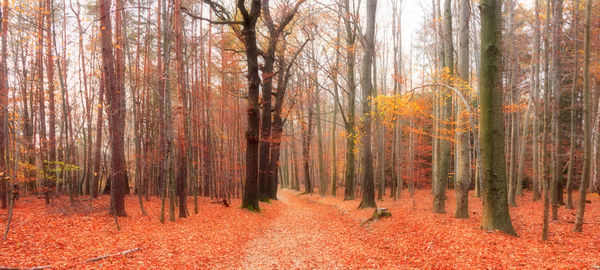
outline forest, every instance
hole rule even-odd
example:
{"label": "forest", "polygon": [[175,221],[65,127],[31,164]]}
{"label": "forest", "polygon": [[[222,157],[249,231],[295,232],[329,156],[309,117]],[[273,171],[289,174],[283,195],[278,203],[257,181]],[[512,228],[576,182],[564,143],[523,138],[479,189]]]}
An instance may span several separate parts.
{"label": "forest", "polygon": [[600,269],[600,0],[35,0],[0,0],[0,269],[528,269]]}

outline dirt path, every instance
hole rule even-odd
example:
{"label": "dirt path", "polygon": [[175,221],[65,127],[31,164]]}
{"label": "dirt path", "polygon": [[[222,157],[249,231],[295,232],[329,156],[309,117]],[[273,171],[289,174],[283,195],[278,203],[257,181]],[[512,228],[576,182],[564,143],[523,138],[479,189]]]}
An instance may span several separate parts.
{"label": "dirt path", "polygon": [[343,269],[359,267],[364,268],[376,268],[386,256],[384,250],[370,246],[367,240],[368,233],[354,221],[340,213],[340,211],[332,207],[311,202],[295,195],[286,190],[279,190],[279,200],[287,205],[269,227],[265,233],[250,241],[242,250],[246,250],[246,256],[241,265],[245,269]]}

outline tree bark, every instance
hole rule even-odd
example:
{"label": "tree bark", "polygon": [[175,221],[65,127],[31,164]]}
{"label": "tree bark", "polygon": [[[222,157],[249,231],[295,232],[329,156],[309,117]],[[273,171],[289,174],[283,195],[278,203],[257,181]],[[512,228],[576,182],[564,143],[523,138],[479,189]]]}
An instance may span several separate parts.
{"label": "tree bark", "polygon": [[[439,147],[440,149],[438,175],[437,179],[435,183],[433,208],[433,212],[438,213],[445,213],[446,188],[450,169],[450,162],[451,148],[450,141],[446,138],[440,140]],[[443,67],[450,77],[454,76],[454,64],[452,30],[451,0],[445,0],[444,5],[444,33],[443,37],[444,43],[444,62]],[[442,99],[441,120],[441,126],[448,131],[452,128],[449,122],[451,118],[453,106],[452,105],[452,94],[448,91],[442,91],[441,94],[443,95]]]}
{"label": "tree bark", "polygon": [[344,200],[354,200],[355,196],[355,151],[354,153],[356,135],[355,124],[355,107],[356,93],[355,70],[355,66],[356,56],[355,52],[356,40],[356,22],[352,22],[349,0],[344,0],[344,20],[346,31],[346,66],[348,90],[348,95],[346,133],[346,148]]}
{"label": "tree bark", "polygon": [[377,4],[377,0],[367,0],[367,22],[365,38],[365,52],[363,57],[362,70],[362,103],[361,140],[361,145],[360,149],[361,155],[361,161],[363,162],[362,175],[362,200],[358,208],[376,208],[375,195],[375,190],[373,170],[373,162],[371,146],[371,138],[372,134],[371,127],[372,118],[371,113],[370,99],[373,95],[372,72],[372,63],[375,56],[375,42],[374,38],[375,26],[375,20]]}
{"label": "tree bark", "polygon": [[578,232],[582,232],[586,200],[586,193],[590,181],[591,165],[591,149],[592,145],[591,138],[591,113],[592,105],[591,107],[590,62],[590,52],[591,12],[592,0],[586,0],[584,30],[584,65],[583,70],[584,84],[583,88],[584,102],[583,112],[584,116],[584,161],[583,166],[582,179],[579,191],[579,199],[575,223],[574,226],[574,231]]}
{"label": "tree bark", "polygon": [[[458,102],[458,112],[456,116],[457,126],[457,139],[456,146],[458,157],[456,180],[456,201],[455,218],[469,218],[468,203],[468,193],[471,182],[471,165],[469,152],[470,144],[469,127],[466,119],[468,111],[465,104]],[[468,85],[469,81],[469,32],[470,4],[470,0],[461,0],[459,10],[459,38],[458,61],[458,74],[463,85]]]}
{"label": "tree bark", "polygon": [[482,185],[482,192],[483,212],[481,222],[481,229],[488,231],[499,230],[507,234],[516,235],[511,220],[508,206],[505,161],[504,134],[502,70],[501,59],[501,15],[501,0],[481,0],[481,70],[479,87],[480,91],[479,99],[481,108],[480,119],[480,144],[484,178]]}
{"label": "tree bark", "polygon": [[550,190],[551,194],[552,212],[551,220],[558,220],[559,194],[559,183],[562,179],[562,168],[558,152],[560,151],[560,134],[559,130],[560,98],[562,90],[561,52],[561,39],[560,35],[562,35],[562,16],[563,4],[562,0],[553,0],[553,15],[554,19],[552,41],[552,81],[551,85],[552,89],[552,104],[553,108],[552,113],[552,136],[553,140],[552,163],[552,178]]}
{"label": "tree bark", "polygon": [[258,182],[259,158],[258,154],[259,132],[260,123],[258,98],[260,82],[258,61],[257,57],[258,53],[256,31],[256,23],[261,12],[261,0],[252,0],[250,12],[247,10],[243,0],[237,0],[237,8],[240,12],[243,18],[243,25],[242,34],[244,37],[244,45],[246,49],[247,66],[248,74],[248,107],[247,111],[248,119],[248,125],[246,135],[246,178],[241,207],[253,211],[259,211],[258,199],[259,197]]}
{"label": "tree bark", "polygon": [[186,218],[187,216],[186,184],[187,180],[187,164],[186,160],[188,143],[187,138],[188,122],[185,120],[188,112],[187,107],[187,98],[185,82],[185,78],[183,58],[183,22],[181,14],[181,0],[174,0],[174,14],[175,54],[177,81],[176,85],[178,94],[178,101],[177,116],[178,122],[177,135],[177,177],[176,181],[177,189],[177,193],[179,200],[179,218]]}
{"label": "tree bark", "polygon": [[113,52],[112,27],[110,17],[110,0],[98,0],[100,22],[101,30],[102,63],[110,109],[109,122],[111,149],[112,153],[111,157],[112,173],[112,187],[115,191],[113,200],[114,208],[114,214],[117,216],[126,216],[124,201],[125,192],[123,182],[126,181],[124,149],[124,133],[125,105],[123,101],[124,92],[118,87],[115,69],[115,60]]}
{"label": "tree bark", "polygon": [[550,19],[551,15],[550,10],[550,1],[547,1],[546,3],[544,43],[544,85],[543,130],[541,166],[542,170],[540,179],[543,181],[543,218],[542,239],[543,241],[547,240],[548,230],[549,208],[549,190],[547,147],[549,129],[549,105],[550,99],[549,60],[549,55],[550,47],[549,49]]}
{"label": "tree bark", "polygon": [[[0,16],[2,37],[1,38],[0,81],[0,192],[1,208],[6,209],[8,204],[13,204],[7,200],[10,200],[12,196],[8,196],[9,190],[9,172],[7,162],[9,157],[8,152],[8,95],[9,87],[8,83],[7,56],[7,39],[8,17],[9,13],[8,8],[8,4],[6,0],[4,0]],[[10,222],[10,218],[9,216],[7,227],[7,233]],[[3,239],[6,240],[6,233]],[[12,216],[12,206],[10,212]]]}

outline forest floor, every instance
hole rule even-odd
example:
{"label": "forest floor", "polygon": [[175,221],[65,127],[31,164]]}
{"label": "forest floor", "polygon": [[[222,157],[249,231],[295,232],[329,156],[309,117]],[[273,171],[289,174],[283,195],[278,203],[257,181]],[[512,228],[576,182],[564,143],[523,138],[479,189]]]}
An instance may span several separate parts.
{"label": "forest floor", "polygon": [[[405,191],[402,198],[395,202],[388,198],[378,202],[378,207],[389,208],[393,216],[366,223],[373,209],[357,210],[360,199],[344,202],[340,193],[337,197],[300,194],[299,192],[284,189],[279,191],[278,201],[260,204],[261,214],[239,209],[240,200],[232,200],[233,206],[228,208],[210,202],[208,198],[199,198],[199,214],[194,214],[193,199],[188,202],[190,217],[163,224],[159,223],[160,201],[157,197],[144,202],[148,216],[142,216],[135,196],[128,196],[125,200],[129,217],[120,218],[121,231],[117,231],[112,217],[107,214],[108,200],[106,196],[94,201],[92,205],[83,200],[71,206],[67,198],[57,199],[49,206],[32,196],[23,198],[16,205],[8,240],[0,242],[0,267],[21,267],[51,266],[58,269],[141,269],[352,269],[363,268],[406,269],[597,269],[600,264],[600,197],[595,194],[589,196],[583,233],[572,232],[575,211],[560,207],[559,221],[550,223],[549,241],[541,242],[542,202],[531,202],[531,193],[517,199],[518,207],[511,208],[511,216],[519,237],[508,236],[498,232],[487,233],[478,229],[481,209],[479,199],[470,196],[470,219],[454,219],[454,193],[449,189],[446,204],[447,215],[431,213],[431,196],[429,190],[418,190],[412,200]],[[84,262],[89,259],[136,248],[141,249],[123,256],[116,256],[93,262]],[[0,224],[3,233],[6,223],[6,210],[0,210]]]}

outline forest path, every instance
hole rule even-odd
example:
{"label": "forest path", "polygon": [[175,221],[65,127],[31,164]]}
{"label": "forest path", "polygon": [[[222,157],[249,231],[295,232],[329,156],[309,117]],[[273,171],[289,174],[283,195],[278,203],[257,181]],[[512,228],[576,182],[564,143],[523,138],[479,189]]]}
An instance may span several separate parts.
{"label": "forest path", "polygon": [[368,232],[356,222],[344,215],[336,208],[307,200],[301,196],[299,197],[287,190],[279,190],[278,199],[287,205],[280,214],[269,226],[263,234],[252,240],[242,249],[247,253],[241,264],[243,269],[343,269],[348,268],[352,265],[359,265],[363,267],[376,266],[378,261],[385,252],[374,246],[376,242],[368,241]]}

